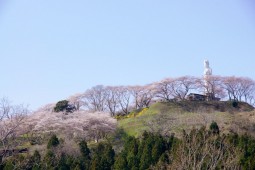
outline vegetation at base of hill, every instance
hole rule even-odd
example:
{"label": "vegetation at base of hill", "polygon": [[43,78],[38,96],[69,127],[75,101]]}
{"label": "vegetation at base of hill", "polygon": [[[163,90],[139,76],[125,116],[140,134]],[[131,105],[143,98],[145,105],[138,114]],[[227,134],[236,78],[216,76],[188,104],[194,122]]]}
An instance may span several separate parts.
{"label": "vegetation at base of hill", "polygon": [[[94,170],[124,170],[135,169],[139,170],[152,169],[157,169],[161,170],[168,169],[249,169],[255,169],[255,139],[248,135],[239,135],[234,133],[226,135],[221,133],[214,133],[214,128],[208,130],[204,127],[197,129],[193,129],[188,133],[184,130],[180,139],[173,136],[164,137],[159,134],[144,132],[141,137],[137,138],[123,134],[120,130],[115,135],[112,140],[102,142],[88,146],[84,140],[76,143],[78,147],[78,151],[66,150],[62,142],[54,146],[47,149],[45,153],[36,150],[32,153],[14,155],[3,160],[0,169],[8,170],[12,169],[33,170],[47,169],[64,170],[74,169],[77,170],[83,170],[87,169]],[[52,140],[59,140],[55,135],[47,142],[52,144]],[[122,143],[121,147],[116,145],[117,139]],[[217,127],[217,123],[214,121],[211,127]]]}
{"label": "vegetation at base of hill", "polygon": [[52,136],[49,141],[47,145],[48,150],[49,149],[53,147],[57,147],[55,146],[59,145],[59,141],[56,135],[52,135]]}
{"label": "vegetation at base of hill", "polygon": [[[0,144],[0,158],[1,169],[117,169],[219,169],[223,168],[230,169],[254,169],[254,150],[255,146],[254,137],[254,123],[255,113],[250,105],[240,102],[235,103],[231,102],[220,102],[212,101],[208,102],[188,101],[173,101],[169,102],[159,102],[147,107],[138,109],[132,112],[127,115],[118,117],[118,122],[112,117],[103,113],[89,113],[81,110],[77,110],[71,114],[55,113],[43,111],[25,119],[16,119],[19,120],[27,120],[26,123],[22,123],[22,128],[25,132],[15,131],[14,136],[1,140],[9,147],[4,147]],[[116,122],[122,130],[117,129]],[[51,134],[56,132],[56,136]],[[24,150],[29,152],[19,152]],[[27,123],[28,127],[23,125]]]}

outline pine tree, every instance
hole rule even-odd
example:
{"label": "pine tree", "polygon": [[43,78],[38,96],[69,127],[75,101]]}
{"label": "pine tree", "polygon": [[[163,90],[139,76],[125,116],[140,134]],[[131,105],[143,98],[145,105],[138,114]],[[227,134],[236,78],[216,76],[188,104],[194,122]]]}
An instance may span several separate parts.
{"label": "pine tree", "polygon": [[90,153],[90,151],[88,147],[87,148],[87,143],[85,141],[81,141],[79,144],[81,155],[82,155],[80,161],[80,168],[83,169],[89,169],[91,160]]}
{"label": "pine tree", "polygon": [[59,140],[55,134],[53,135],[52,136],[49,141],[47,145],[47,148],[50,149],[50,148],[55,147],[59,145]]}
{"label": "pine tree", "polygon": [[68,164],[67,163],[67,157],[64,153],[62,154],[61,155],[58,165],[58,169],[61,170],[70,170],[70,168]]}
{"label": "pine tree", "polygon": [[213,121],[210,126],[210,129],[213,134],[219,134],[220,131],[219,130],[218,124],[214,121]]}
{"label": "pine tree", "polygon": [[167,149],[166,145],[167,145],[166,141],[160,136],[155,136],[154,139],[155,142],[152,149],[152,158],[153,164],[156,164],[161,156],[166,150]]}
{"label": "pine tree", "polygon": [[112,169],[117,170],[128,170],[129,169],[128,166],[126,158],[126,156],[123,152],[119,154],[116,159],[114,163],[114,168]]}
{"label": "pine tree", "polygon": [[39,170],[41,167],[40,163],[41,165],[41,157],[40,153],[36,150],[35,151],[32,157],[31,156],[32,169],[35,170]]}
{"label": "pine tree", "polygon": [[4,168],[3,170],[13,170],[15,166],[14,165],[12,161],[10,160],[9,160],[5,163]]}
{"label": "pine tree", "polygon": [[56,157],[54,153],[50,150],[48,150],[43,160],[43,168],[46,169],[50,169],[54,168],[57,164]]}
{"label": "pine tree", "polygon": [[114,150],[113,150],[111,145],[107,143],[99,143],[95,149],[94,154],[94,156],[92,160],[91,167],[92,170],[110,170],[114,163],[114,158],[115,154]]}

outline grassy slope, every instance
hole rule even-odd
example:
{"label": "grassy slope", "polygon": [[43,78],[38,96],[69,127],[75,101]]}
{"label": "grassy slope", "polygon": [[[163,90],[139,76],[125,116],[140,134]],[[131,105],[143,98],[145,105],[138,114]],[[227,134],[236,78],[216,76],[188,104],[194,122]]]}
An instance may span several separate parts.
{"label": "grassy slope", "polygon": [[128,118],[120,119],[118,122],[119,127],[123,128],[129,135],[139,136],[143,131],[149,129],[146,126],[146,122],[151,121],[161,114],[165,115],[169,118],[175,119],[170,125],[173,133],[175,133],[178,137],[183,129],[188,130],[194,127],[208,126],[212,121],[216,121],[220,127],[221,131],[227,132],[231,129],[233,129],[233,125],[235,120],[239,119],[240,114],[244,113],[245,115],[249,115],[254,113],[253,108],[245,103],[239,103],[238,108],[234,108],[231,103],[227,102],[194,102],[186,101],[188,102],[168,103],[156,103],[145,109],[139,112],[132,112]]}

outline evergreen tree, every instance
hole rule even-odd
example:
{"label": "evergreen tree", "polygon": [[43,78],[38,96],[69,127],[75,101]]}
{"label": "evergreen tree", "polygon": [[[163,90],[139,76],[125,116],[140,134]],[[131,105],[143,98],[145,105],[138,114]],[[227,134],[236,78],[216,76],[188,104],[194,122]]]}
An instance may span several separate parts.
{"label": "evergreen tree", "polygon": [[130,137],[126,142],[125,147],[125,151],[127,156],[126,157],[128,165],[128,166],[130,169],[134,168],[138,168],[139,166],[139,161],[137,155],[138,154],[139,142],[136,138],[132,137]]}
{"label": "evergreen tree", "polygon": [[58,112],[65,111],[68,106],[68,103],[70,103],[66,100],[62,100],[58,102],[57,102],[56,106],[54,108],[54,112]]}
{"label": "evergreen tree", "polygon": [[143,135],[142,141],[140,145],[139,144],[138,156],[140,161],[139,168],[141,170],[149,168],[149,167],[152,163],[152,153],[151,155],[153,144],[154,146],[154,137],[152,133],[144,132]]}
{"label": "evergreen tree", "polygon": [[61,155],[58,165],[58,169],[61,170],[70,170],[70,168],[68,164],[67,163],[67,158],[65,157],[68,157],[64,154],[61,154]]}
{"label": "evergreen tree", "polygon": [[243,169],[255,169],[255,141],[252,137],[245,134],[246,135],[243,135],[239,138],[239,142],[238,147],[242,149],[243,153],[241,156],[240,161],[240,163]]}
{"label": "evergreen tree", "polygon": [[85,141],[81,141],[79,144],[80,150],[81,153],[83,158],[90,160],[91,159],[90,155],[90,151],[88,147],[87,148],[87,143]]}
{"label": "evergreen tree", "polygon": [[80,167],[81,163],[80,164],[81,160],[80,162],[80,157],[77,158],[76,156],[72,157],[74,156],[66,155],[66,163],[70,168],[71,169],[85,169]]}
{"label": "evergreen tree", "polygon": [[210,129],[213,134],[219,134],[220,131],[219,130],[218,124],[214,121],[210,124]]}
{"label": "evergreen tree", "polygon": [[62,112],[64,111],[68,113],[71,113],[76,110],[75,106],[68,103],[70,102],[66,100],[62,100],[62,101],[57,102],[56,106],[54,108],[54,112]]}
{"label": "evergreen tree", "polygon": [[150,146],[146,144],[143,150],[143,154],[141,156],[140,161],[140,165],[139,169],[142,170],[149,168],[149,167],[152,163],[151,148]]}
{"label": "evergreen tree", "polygon": [[57,163],[55,155],[51,150],[48,150],[44,158],[43,163],[44,167],[43,165],[43,169],[54,169],[52,168],[56,167]]}
{"label": "evergreen tree", "polygon": [[165,140],[160,136],[155,136],[155,141],[154,145],[152,149],[152,163],[155,164],[156,164],[161,156],[166,150],[167,147],[165,146],[167,145]]}
{"label": "evergreen tree", "polygon": [[95,149],[94,154],[94,156],[92,160],[91,167],[92,170],[110,170],[114,163],[114,159],[115,153],[112,147],[109,143],[99,143]]}
{"label": "evergreen tree", "polygon": [[81,155],[82,155],[80,159],[80,168],[83,169],[89,169],[91,160],[90,153],[90,151],[88,147],[87,148],[87,143],[85,141],[81,141],[79,144]]}
{"label": "evergreen tree", "polygon": [[59,145],[59,140],[55,134],[53,135],[52,135],[47,145],[48,150],[49,149],[53,147],[55,147]]}
{"label": "evergreen tree", "polygon": [[10,160],[9,160],[5,163],[4,168],[3,170],[13,170],[15,166],[14,165],[12,161]]}
{"label": "evergreen tree", "polygon": [[32,168],[32,170],[39,170],[41,167],[41,157],[40,153],[36,150],[35,151],[31,158],[30,159],[29,163]]}
{"label": "evergreen tree", "polygon": [[112,169],[117,170],[128,170],[129,169],[128,166],[126,158],[126,154],[125,156],[124,152],[123,152],[119,154],[116,159],[114,163],[114,168]]}

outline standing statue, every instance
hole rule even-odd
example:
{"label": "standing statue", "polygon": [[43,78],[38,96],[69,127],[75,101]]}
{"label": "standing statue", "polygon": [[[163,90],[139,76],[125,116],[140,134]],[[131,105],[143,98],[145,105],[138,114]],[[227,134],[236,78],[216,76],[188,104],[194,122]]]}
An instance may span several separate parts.
{"label": "standing statue", "polygon": [[204,86],[205,90],[204,88],[205,92],[204,90],[205,95],[210,95],[210,94],[212,91],[209,81],[211,80],[209,80],[211,75],[212,75],[212,70],[209,65],[209,61],[207,60],[205,60],[204,63]]}
{"label": "standing statue", "polygon": [[209,65],[209,61],[207,60],[205,60],[204,63],[204,76],[208,76],[212,75],[212,70]]}

